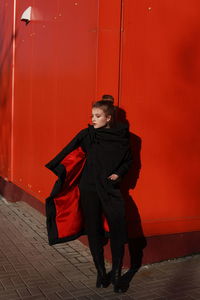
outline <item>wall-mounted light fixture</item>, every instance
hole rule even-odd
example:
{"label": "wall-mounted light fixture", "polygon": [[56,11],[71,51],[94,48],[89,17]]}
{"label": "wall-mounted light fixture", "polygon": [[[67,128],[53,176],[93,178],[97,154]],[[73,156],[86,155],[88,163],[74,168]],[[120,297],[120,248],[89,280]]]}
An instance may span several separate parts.
{"label": "wall-mounted light fixture", "polygon": [[30,5],[23,13],[21,17],[21,21],[24,21],[26,24],[27,25],[31,20],[32,7]]}

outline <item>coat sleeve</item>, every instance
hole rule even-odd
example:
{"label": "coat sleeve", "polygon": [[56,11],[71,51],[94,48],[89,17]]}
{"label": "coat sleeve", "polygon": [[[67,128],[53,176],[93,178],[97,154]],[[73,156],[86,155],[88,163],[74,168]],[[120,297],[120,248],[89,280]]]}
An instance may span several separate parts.
{"label": "coat sleeve", "polygon": [[48,162],[45,166],[57,175],[59,175],[61,172],[62,166],[60,163],[67,155],[80,146],[83,139],[87,132],[87,129],[83,129],[57,154],[52,160]]}
{"label": "coat sleeve", "polygon": [[121,177],[122,177],[127,173],[133,162],[132,153],[130,147],[126,152],[122,161],[120,165],[113,173],[119,175]]}

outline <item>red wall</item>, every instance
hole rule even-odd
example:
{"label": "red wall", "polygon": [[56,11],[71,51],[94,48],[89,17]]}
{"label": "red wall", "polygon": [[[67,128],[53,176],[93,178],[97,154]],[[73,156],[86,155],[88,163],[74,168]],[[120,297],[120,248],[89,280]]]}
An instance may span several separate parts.
{"label": "red wall", "polygon": [[[14,183],[43,202],[56,178],[43,167],[71,138],[80,129],[86,126],[89,119],[91,102],[98,98],[104,93],[113,94],[120,107],[126,111],[131,130],[142,139],[142,169],[136,188],[130,193],[139,209],[145,235],[152,235],[196,231],[200,228],[199,214],[200,208],[198,183],[200,142],[198,138],[199,128],[200,62],[200,45],[199,41],[200,21],[200,2],[193,0],[158,1],[132,0],[98,0],[56,1],[22,0],[16,2],[16,28],[14,72],[14,96],[12,100],[12,44],[13,13],[13,1],[4,1],[0,7],[0,34],[6,36],[0,50],[1,69],[4,75],[0,82],[1,88],[1,142],[4,146],[1,150],[1,175],[10,179]],[[27,25],[19,20],[22,14],[29,5],[33,7],[32,21]],[[4,60],[4,53],[9,47],[8,56]],[[5,93],[7,101],[3,104]],[[13,107],[13,119],[11,123],[12,109]]]}
{"label": "red wall", "polygon": [[139,0],[124,0],[122,47],[122,61],[120,106],[126,110],[128,119],[131,125],[131,130],[140,136],[142,140],[142,166],[140,179],[133,195],[142,217],[144,230],[147,235],[152,235],[200,230],[200,198],[199,179],[200,161],[199,157],[200,149],[200,141],[199,137],[200,127],[199,119],[200,111],[200,39],[200,2],[194,0],[189,2],[185,0],[178,1],[158,0],[151,1]]}

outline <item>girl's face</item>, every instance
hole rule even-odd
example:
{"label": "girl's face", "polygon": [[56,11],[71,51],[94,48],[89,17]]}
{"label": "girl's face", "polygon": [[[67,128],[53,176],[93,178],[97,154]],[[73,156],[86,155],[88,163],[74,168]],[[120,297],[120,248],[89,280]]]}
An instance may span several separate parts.
{"label": "girl's face", "polygon": [[92,123],[95,129],[96,128],[107,127],[107,128],[111,127],[109,125],[110,119],[111,121],[111,117],[110,115],[106,116],[105,112],[100,108],[93,108],[92,111]]}

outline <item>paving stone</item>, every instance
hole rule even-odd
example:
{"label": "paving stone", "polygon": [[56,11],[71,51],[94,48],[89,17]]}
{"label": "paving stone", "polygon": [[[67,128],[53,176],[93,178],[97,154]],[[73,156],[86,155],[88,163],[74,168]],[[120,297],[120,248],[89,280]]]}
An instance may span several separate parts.
{"label": "paving stone", "polygon": [[30,291],[26,288],[20,288],[22,289],[17,289],[17,291],[21,298],[27,297],[31,296]]}
{"label": "paving stone", "polygon": [[23,298],[23,300],[42,300],[47,299],[46,296],[44,296],[40,295],[42,296],[38,295],[36,296],[32,296]]}
{"label": "paving stone", "polygon": [[1,278],[1,283],[4,288],[6,289],[10,289],[14,288],[14,285],[10,278],[3,278],[2,280]]}
{"label": "paving stone", "polygon": [[92,294],[88,296],[88,299],[93,300],[97,300],[102,299],[102,297],[96,294]]}
{"label": "paving stone", "polygon": [[3,290],[5,291],[0,291],[0,298],[1,300],[14,299],[20,299],[20,297],[18,293],[16,292],[18,291],[12,290]]}
{"label": "paving stone", "polygon": [[19,276],[14,276],[16,277],[11,277],[11,281],[12,281],[16,289],[17,288],[25,287],[25,283],[24,282]]}
{"label": "paving stone", "polygon": [[132,297],[127,295],[123,295],[119,298],[122,300],[129,300],[134,298]]}
{"label": "paving stone", "polygon": [[53,300],[61,300],[61,296],[60,298],[56,293],[50,293],[45,295],[46,297],[46,299]]}
{"label": "paving stone", "polygon": [[33,296],[44,296],[40,289],[37,287],[29,287],[28,290],[32,297]]}
{"label": "paving stone", "polygon": [[59,291],[58,292],[62,289],[60,285],[59,284],[59,283],[52,284],[50,285],[47,283],[43,284],[39,284],[38,286],[43,293],[46,294],[50,292],[55,292]]}
{"label": "paving stone", "polygon": [[58,291],[57,294],[61,299],[65,299],[72,298],[72,294],[70,293],[68,292],[70,291],[63,290],[62,291]]}

